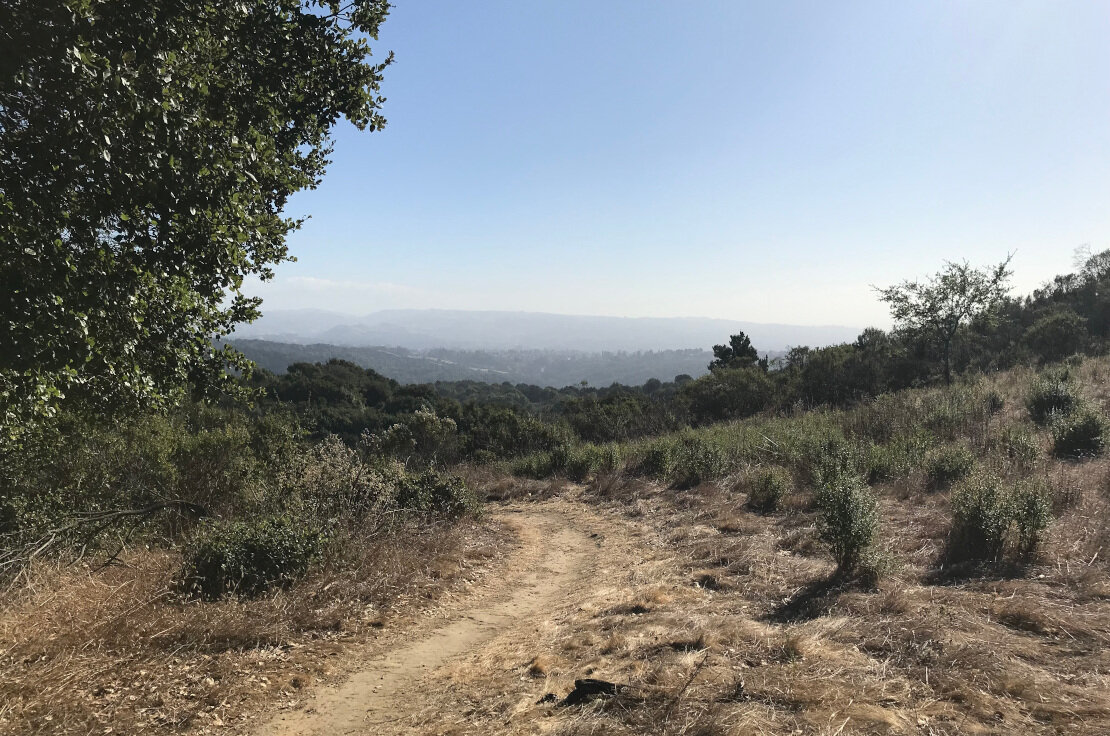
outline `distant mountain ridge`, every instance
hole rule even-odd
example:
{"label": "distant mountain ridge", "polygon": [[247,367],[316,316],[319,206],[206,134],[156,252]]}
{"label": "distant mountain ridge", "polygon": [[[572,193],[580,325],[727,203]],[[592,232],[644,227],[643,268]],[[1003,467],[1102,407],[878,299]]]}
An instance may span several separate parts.
{"label": "distant mountain ridge", "polygon": [[743,330],[760,352],[780,352],[797,345],[821,346],[854,340],[861,330],[855,327],[771,324],[708,318],[636,318],[497,311],[427,310],[387,310],[360,316],[322,310],[269,310],[254,324],[240,326],[230,340],[259,339],[300,344],[317,343],[351,347],[394,346],[417,350],[444,348],[463,350],[554,350],[596,352],[699,349],[708,350],[712,345],[726,342],[729,335]]}

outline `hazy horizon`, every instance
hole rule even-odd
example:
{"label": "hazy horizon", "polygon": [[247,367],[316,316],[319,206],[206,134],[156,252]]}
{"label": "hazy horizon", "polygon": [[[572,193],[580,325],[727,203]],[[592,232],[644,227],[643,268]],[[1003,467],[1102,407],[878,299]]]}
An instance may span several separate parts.
{"label": "hazy horizon", "polygon": [[869,288],[935,272],[946,259],[993,265],[1015,251],[1013,289],[1024,294],[1070,268],[1076,247],[1110,248],[1110,49],[1110,15],[1102,4],[1074,2],[693,4],[680,8],[646,0],[548,5],[502,1],[471,5],[431,0],[394,7],[374,48],[376,58],[397,52],[384,81],[386,129],[370,135],[339,127],[331,167],[319,190],[295,196],[289,214],[313,216],[289,244],[299,262],[281,265],[274,282],[250,288],[272,309],[314,307],[356,312],[403,308],[523,311],[633,317],[691,316],[795,324],[889,325],[885,307]]}
{"label": "hazy horizon", "polygon": [[765,352],[780,352],[799,345],[815,347],[854,341],[860,331],[859,327],[823,325],[816,326],[698,318],[630,318],[593,315],[563,315],[541,312],[441,310],[383,310],[360,316],[329,310],[272,310],[253,324],[240,326],[228,339],[259,339],[293,343],[344,346],[392,346],[412,349],[551,350],[599,353],[604,352],[690,349],[707,350],[739,332],[747,333],[758,350]]}
{"label": "hazy horizon", "polygon": [[324,312],[357,319],[367,318],[385,312],[452,312],[548,316],[640,320],[706,320],[736,322],[752,322],[757,324],[808,327],[832,327],[861,330],[879,325],[874,324],[862,325],[851,325],[827,323],[821,324],[803,324],[783,322],[760,322],[693,314],[684,315],[648,316],[604,314],[590,314],[544,310],[512,309],[455,309],[439,307],[386,307],[364,311],[351,311],[326,307],[307,306],[286,308],[277,307],[266,310],[263,315],[299,312]]}

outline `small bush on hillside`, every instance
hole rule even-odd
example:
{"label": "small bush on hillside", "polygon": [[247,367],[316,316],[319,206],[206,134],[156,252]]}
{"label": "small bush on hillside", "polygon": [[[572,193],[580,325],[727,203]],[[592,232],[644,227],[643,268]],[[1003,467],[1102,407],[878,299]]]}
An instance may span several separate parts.
{"label": "small bush on hillside", "polygon": [[564,469],[564,473],[568,479],[578,482],[588,479],[602,464],[602,457],[600,449],[591,445],[583,445],[574,448],[568,454]]}
{"label": "small bush on hillside", "polygon": [[572,446],[567,442],[560,442],[549,451],[536,452],[517,459],[512,464],[512,471],[516,475],[537,479],[546,479],[564,473],[572,453]]}
{"label": "small bush on hillside", "polygon": [[1110,428],[1104,416],[1092,407],[1084,407],[1064,416],[1059,416],[1052,422],[1053,454],[1058,457],[1067,458],[1081,458],[1101,455],[1105,448],[1107,433]]}
{"label": "small bush on hillside", "polygon": [[684,436],[677,446],[672,474],[672,485],[679,489],[695,487],[705,482],[721,478],[726,472],[724,455],[716,445],[696,434]]}
{"label": "small bush on hillside", "polygon": [[543,479],[552,475],[551,453],[542,451],[529,454],[512,461],[510,468],[513,475],[533,479]]}
{"label": "small bush on hillside", "polygon": [[987,412],[991,415],[1001,412],[1005,405],[1005,401],[1003,395],[996,389],[990,389],[985,396],[985,400]]}
{"label": "small bush on hillside", "polygon": [[1036,436],[1027,426],[1017,425],[1012,425],[1004,428],[996,445],[1006,457],[1022,468],[1029,469],[1035,466],[1040,458],[1042,450]]}
{"label": "small bush on hillside", "polygon": [[752,508],[767,513],[773,512],[778,510],[789,493],[793,483],[790,472],[783,468],[775,466],[761,469],[756,472],[751,484],[748,503]]}
{"label": "small bush on hillside", "polygon": [[956,385],[941,391],[926,393],[922,398],[920,413],[917,424],[933,433],[937,437],[950,442],[975,431],[990,418],[990,401],[978,386]]}
{"label": "small bush on hillside", "polygon": [[838,429],[812,425],[802,420],[797,427],[791,427],[785,439],[788,443],[783,458],[786,462],[793,465],[799,479],[805,484],[819,486],[827,480],[845,473],[854,474],[863,474],[867,472],[869,461],[867,448],[852,442]]}
{"label": "small bush on hillside", "polygon": [[928,432],[919,431],[911,434],[896,437],[886,444],[875,444],[870,446],[867,458],[867,481],[871,484],[888,481],[907,476],[922,465],[934,440]]}
{"label": "small bush on hillside", "polygon": [[396,484],[395,499],[398,507],[404,509],[421,513],[455,517],[475,512],[480,508],[480,501],[474,491],[469,488],[461,478],[431,470],[413,474],[406,473],[398,478]]}
{"label": "small bush on hillside", "polygon": [[930,488],[938,490],[947,488],[970,474],[975,464],[975,458],[967,448],[958,445],[938,448],[931,453],[927,459],[926,466],[926,474]]}
{"label": "small bush on hillside", "polygon": [[1011,499],[1002,486],[1002,482],[997,476],[982,474],[969,479],[958,487],[952,497],[952,509],[953,519],[950,540],[950,553],[957,559],[975,559],[998,560],[1005,544],[1006,535],[1013,517]]}
{"label": "small bush on hillside", "polygon": [[1050,523],[1052,514],[1052,495],[1048,488],[1041,483],[1027,482],[1019,485],[1013,492],[1012,507],[1017,536],[1016,542],[1018,555],[1023,558],[1029,558],[1039,545],[1044,531]]}
{"label": "small bush on hillside", "polygon": [[833,435],[818,447],[815,455],[809,461],[810,474],[815,485],[824,485],[832,483],[844,476],[857,476],[867,463],[867,459],[863,456],[861,448],[840,437]]}
{"label": "small bush on hillside", "polygon": [[970,559],[996,561],[1002,558],[1009,539],[1013,540],[1012,548],[1019,558],[1026,558],[1034,552],[1051,518],[1051,498],[1046,488],[1039,484],[1024,482],[1009,489],[997,475],[983,473],[972,477],[960,484],[952,496],[952,523],[948,553],[951,560],[957,561]]}
{"label": "small bush on hillside", "polygon": [[[299,497],[299,507],[303,512],[325,523],[340,518],[360,520],[385,508],[392,503],[393,487],[386,477],[388,469],[368,458],[365,453],[350,447],[334,434],[313,445],[297,475],[295,484]],[[282,499],[287,504],[296,503],[296,498]],[[364,435],[364,440],[369,440],[370,435]]]}
{"label": "small bush on hillside", "polygon": [[828,545],[841,573],[848,573],[854,571],[873,542],[878,525],[878,515],[876,497],[859,477],[843,474],[818,487],[816,497],[818,508],[818,530],[821,537]]}
{"label": "small bush on hillside", "polygon": [[570,448],[568,452],[564,463],[563,472],[568,479],[578,482],[583,482],[600,472],[609,472],[617,469],[621,462],[621,457],[616,445],[607,445],[602,447],[587,444]]}
{"label": "small bush on hillside", "polygon": [[283,517],[251,521],[223,522],[202,525],[185,547],[181,583],[186,591],[212,601],[228,594],[256,596],[276,587],[285,587],[306,573],[311,564],[323,551],[324,535],[318,530]]}
{"label": "small bush on hillside", "polygon": [[671,442],[664,440],[654,442],[648,446],[636,467],[637,474],[647,477],[661,479],[669,477],[672,473],[676,454]]}
{"label": "small bush on hillside", "polygon": [[1027,407],[1031,417],[1036,424],[1044,425],[1057,416],[1069,414],[1079,406],[1080,397],[1066,370],[1045,371],[1033,382],[1027,400]]}
{"label": "small bush on hillside", "polygon": [[903,459],[890,445],[873,444],[868,448],[867,457],[867,480],[869,484],[891,481],[903,474]]}

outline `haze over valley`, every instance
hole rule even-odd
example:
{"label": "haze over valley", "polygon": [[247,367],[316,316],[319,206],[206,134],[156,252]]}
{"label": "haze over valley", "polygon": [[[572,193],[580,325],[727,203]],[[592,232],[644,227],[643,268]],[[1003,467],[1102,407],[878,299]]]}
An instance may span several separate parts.
{"label": "haze over valley", "polygon": [[744,331],[760,351],[782,351],[798,345],[821,346],[851,341],[860,333],[860,327],[769,324],[722,319],[677,317],[673,318],[637,318],[554,314],[533,312],[401,309],[380,311],[361,316],[313,309],[267,310],[258,321],[237,327],[232,339],[262,339],[294,343],[322,343],[347,346],[393,346],[420,350],[438,348],[473,350],[561,350],[587,352],[697,349],[706,350],[729,335]]}
{"label": "haze over valley", "polygon": [[697,377],[705,374],[714,354],[709,349],[730,334],[747,333],[760,354],[774,359],[796,345],[816,347],[853,341],[860,331],[853,327],[768,324],[704,318],[631,318],[497,311],[436,310],[389,310],[358,316],[322,310],[270,310],[255,323],[240,326],[228,341],[263,368],[279,374],[295,362],[323,362],[333,358],[345,359],[404,383],[468,380],[520,383],[560,387],[584,382],[600,387],[615,383],[639,385],[652,378],[667,381],[683,375]]}

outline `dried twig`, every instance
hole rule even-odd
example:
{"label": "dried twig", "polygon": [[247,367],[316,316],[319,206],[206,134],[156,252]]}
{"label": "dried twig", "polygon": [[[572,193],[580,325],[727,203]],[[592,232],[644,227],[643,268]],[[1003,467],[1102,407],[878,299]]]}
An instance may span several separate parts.
{"label": "dried twig", "polygon": [[72,518],[67,524],[51,529],[29,543],[0,551],[0,579],[11,577],[13,586],[20,575],[35,559],[63,547],[77,547],[75,561],[83,558],[96,537],[118,523],[143,520],[163,511],[171,510],[188,514],[195,518],[208,516],[208,510],[201,505],[188,501],[176,499],[151,504],[139,509],[123,509],[85,513]]}

